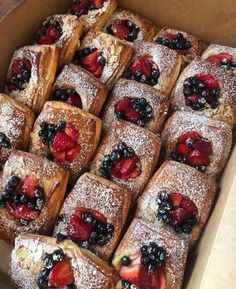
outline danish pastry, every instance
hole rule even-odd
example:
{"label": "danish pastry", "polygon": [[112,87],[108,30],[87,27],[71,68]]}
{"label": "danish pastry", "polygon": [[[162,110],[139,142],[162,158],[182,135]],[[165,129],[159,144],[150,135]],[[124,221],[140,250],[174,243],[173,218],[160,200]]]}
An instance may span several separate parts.
{"label": "danish pastry", "polygon": [[56,164],[42,157],[25,152],[17,151],[13,151],[4,166],[2,177],[0,199],[0,237],[9,243],[13,243],[16,236],[23,232],[31,232],[43,234],[48,234],[52,233],[56,218],[63,200],[67,185],[68,179],[68,173]]}

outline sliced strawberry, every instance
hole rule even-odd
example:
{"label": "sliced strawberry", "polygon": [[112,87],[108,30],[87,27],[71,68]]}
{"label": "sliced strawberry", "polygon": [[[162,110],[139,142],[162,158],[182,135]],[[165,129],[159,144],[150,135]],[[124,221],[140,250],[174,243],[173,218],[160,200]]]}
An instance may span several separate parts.
{"label": "sliced strawberry", "polygon": [[81,218],[76,215],[72,215],[69,220],[67,227],[67,236],[71,239],[75,241],[84,241],[88,240],[92,231],[92,230],[89,225],[84,222]]}
{"label": "sliced strawberry", "polygon": [[86,9],[90,1],[91,0],[80,0],[79,3],[73,4],[71,8],[72,11],[77,12],[81,12],[86,11]]}
{"label": "sliced strawberry", "polygon": [[187,100],[194,104],[196,104],[198,101],[200,97],[199,95],[195,94],[192,95],[187,98]]}
{"label": "sliced strawberry", "polygon": [[57,132],[54,138],[53,143],[53,147],[56,151],[60,152],[72,149],[74,146],[74,140],[69,136],[65,133],[60,131],[58,132]]}
{"label": "sliced strawberry", "polygon": [[120,271],[119,274],[122,279],[127,281],[137,286],[139,286],[139,279],[141,267],[143,265],[138,264],[137,265],[131,266],[122,266]]}
{"label": "sliced strawberry", "polygon": [[53,44],[54,43],[54,39],[51,38],[51,37],[44,35],[42,35],[39,40],[38,43],[42,45],[42,44],[49,45]]}
{"label": "sliced strawberry", "polygon": [[117,178],[124,180],[128,180],[128,179],[136,177],[139,175],[140,175],[141,171],[137,166],[140,160],[139,159],[137,156],[135,156],[131,158],[123,158],[119,160],[115,161],[114,165],[111,172],[111,176]]}
{"label": "sliced strawberry", "polygon": [[93,3],[96,9],[99,9],[103,7],[104,1],[105,0],[93,0]]}
{"label": "sliced strawberry", "polygon": [[210,164],[210,160],[208,156],[202,154],[200,150],[195,149],[187,158],[189,164],[193,166],[199,166],[203,165],[204,166],[208,166]]}
{"label": "sliced strawberry", "polygon": [[195,204],[191,199],[185,196],[182,197],[181,206],[180,204],[181,208],[182,208],[190,215],[196,215],[198,212],[197,206]]}
{"label": "sliced strawberry", "polygon": [[79,95],[71,95],[71,97],[70,95],[66,101],[65,101],[66,103],[79,108],[82,109],[82,105],[81,98],[80,99]]}
{"label": "sliced strawberry", "polygon": [[220,57],[221,60],[225,58],[228,60],[229,63],[233,58],[233,56],[228,53],[222,52],[220,53],[216,56]]}
{"label": "sliced strawberry", "polygon": [[116,20],[118,21],[114,21],[111,28],[114,35],[115,36],[121,39],[123,39],[130,34],[130,31],[126,24],[126,21],[124,20]]}
{"label": "sliced strawberry", "polygon": [[19,63],[21,61],[17,60],[13,60],[12,69],[12,76],[16,76],[16,75],[21,73],[21,68],[20,70]]}
{"label": "sliced strawberry", "polygon": [[185,49],[181,50],[175,50],[178,54],[185,55],[189,54],[189,50],[185,50],[187,49],[183,50]]}
{"label": "sliced strawberry", "polygon": [[151,287],[148,288],[155,289],[165,289],[166,285],[166,278],[164,270],[161,268],[157,269],[152,277]]}
{"label": "sliced strawberry", "polygon": [[73,161],[79,153],[81,150],[81,146],[82,145],[78,144],[71,149],[66,152],[65,157],[68,162],[73,162]]}
{"label": "sliced strawberry", "polygon": [[65,127],[65,134],[69,136],[73,141],[76,141],[78,137],[78,132],[76,128],[70,123],[67,123]]}
{"label": "sliced strawberry", "polygon": [[59,286],[68,285],[72,283],[73,283],[74,279],[73,274],[70,263],[67,259],[63,259],[55,264],[55,265],[50,272],[48,278],[49,283],[54,286]]}
{"label": "sliced strawberry", "polygon": [[193,148],[198,150],[201,151],[202,154],[207,156],[211,154],[212,154],[212,146],[210,141],[206,139],[201,139],[193,143]]}
{"label": "sliced strawberry", "polygon": [[190,148],[185,145],[187,144],[180,143],[177,147],[177,152],[182,155],[186,156],[192,152],[193,150]]}
{"label": "sliced strawberry", "polygon": [[178,193],[173,193],[169,194],[169,200],[171,203],[173,207],[179,207],[182,201],[183,197],[183,195]]}
{"label": "sliced strawberry", "polygon": [[10,214],[15,218],[22,218],[26,220],[34,220],[38,218],[40,214],[40,212],[36,210],[31,209],[26,205],[15,205],[10,202],[6,202],[6,206]]}
{"label": "sliced strawberry", "polygon": [[26,176],[21,182],[18,189],[19,193],[21,193],[25,194],[30,197],[33,198],[35,197],[34,192],[37,186],[38,186],[38,182],[36,176],[34,175],[29,175],[31,176]]}
{"label": "sliced strawberry", "polygon": [[52,150],[53,156],[57,161],[64,162],[66,158],[66,152],[64,151],[60,152],[60,151],[53,150],[53,152]]}
{"label": "sliced strawberry", "polygon": [[53,41],[55,43],[59,39],[61,35],[59,31],[53,26],[52,25],[48,27],[46,34],[46,36],[50,37]]}
{"label": "sliced strawberry", "polygon": [[154,63],[146,57],[142,56],[139,57],[135,59],[131,64],[129,68],[129,71],[133,74],[135,74],[137,70],[142,71],[140,72],[148,78],[151,78],[151,76],[153,69]]}
{"label": "sliced strawberry", "polygon": [[80,208],[76,208],[75,212],[76,216],[79,216],[77,217],[81,218],[82,214],[86,212],[90,213],[96,220],[102,223],[106,223],[107,221],[106,217],[101,213],[95,210],[83,207],[78,207]]}
{"label": "sliced strawberry", "polygon": [[121,112],[123,112],[126,120],[130,121],[131,122],[135,123],[139,120],[140,116],[140,114],[132,108],[131,104],[131,100],[133,100],[129,97],[124,97],[116,103],[115,108],[115,113],[117,114]]}
{"label": "sliced strawberry", "polygon": [[97,50],[93,52],[86,56],[82,57],[81,62],[82,62],[82,66],[87,70],[93,74],[94,76],[98,78],[101,77],[104,65],[99,63],[98,62],[98,58],[101,54]]}
{"label": "sliced strawberry", "polygon": [[188,216],[188,214],[185,209],[181,208],[176,208],[178,209],[172,210],[169,211],[170,215],[170,219],[169,223],[173,226],[177,226],[182,224],[185,221]]}
{"label": "sliced strawberry", "polygon": [[165,36],[169,41],[174,41],[172,40],[176,39],[176,35],[175,34],[167,33]]}
{"label": "sliced strawberry", "polygon": [[219,66],[221,65],[221,58],[217,55],[212,55],[210,56],[206,59],[210,62],[212,62]]}
{"label": "sliced strawberry", "polygon": [[189,131],[191,132],[184,133],[184,134],[180,136],[179,141],[179,143],[185,143],[188,138],[192,139],[193,141],[196,140],[200,139],[200,137],[198,133],[194,131]]}
{"label": "sliced strawberry", "polygon": [[144,289],[150,289],[151,283],[152,283],[153,275],[149,273],[148,272],[147,267],[143,265],[141,265],[139,277],[138,284],[137,284],[139,288]]}
{"label": "sliced strawberry", "polygon": [[139,162],[139,158],[137,156],[133,156],[135,157],[125,159],[124,161],[121,169],[120,172],[123,175],[129,175],[133,170]]}
{"label": "sliced strawberry", "polygon": [[220,88],[217,80],[210,74],[197,74],[195,77],[199,80],[203,81],[209,90],[210,89],[218,89]]}
{"label": "sliced strawberry", "polygon": [[117,113],[121,111],[125,111],[127,108],[131,107],[131,98],[129,97],[125,97],[123,98],[116,103],[115,108],[115,112]]}

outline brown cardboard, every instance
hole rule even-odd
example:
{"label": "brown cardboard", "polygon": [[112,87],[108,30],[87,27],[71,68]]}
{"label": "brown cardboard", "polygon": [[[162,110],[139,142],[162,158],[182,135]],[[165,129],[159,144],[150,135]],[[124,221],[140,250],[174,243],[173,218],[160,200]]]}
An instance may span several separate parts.
{"label": "brown cardboard", "polygon": [[[235,272],[236,266],[236,232],[235,227],[236,205],[236,148],[235,146],[220,182],[221,189],[214,210],[198,245],[191,254],[187,266],[184,288],[187,289],[236,289],[236,276]],[[210,0],[201,2],[197,0],[121,0],[119,4],[123,7],[128,8],[152,20],[160,27],[165,25],[176,28],[179,28],[199,36],[206,42],[213,42],[232,46],[236,47],[235,29],[236,23],[236,2],[233,0]],[[7,68],[12,54],[15,49],[32,41],[32,37],[37,29],[41,20],[46,16],[66,11],[70,1],[66,0],[25,0],[9,13],[0,23],[0,84],[3,84]],[[7,245],[0,241],[0,271],[7,273],[10,253],[10,246]],[[0,288],[11,289],[8,278],[4,274],[0,274]]]}

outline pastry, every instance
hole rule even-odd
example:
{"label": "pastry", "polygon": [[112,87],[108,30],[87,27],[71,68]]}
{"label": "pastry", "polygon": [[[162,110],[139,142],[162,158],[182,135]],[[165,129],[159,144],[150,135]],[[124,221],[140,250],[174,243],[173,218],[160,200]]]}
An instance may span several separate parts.
{"label": "pastry", "polygon": [[156,89],[161,93],[168,95],[173,87],[178,76],[180,71],[181,63],[181,59],[179,55],[173,50],[161,45],[157,45],[153,43],[139,42],[134,45],[134,54],[132,59],[125,73],[125,77],[129,79],[148,84]]}
{"label": "pastry", "polygon": [[70,172],[70,181],[75,182],[77,179],[88,166],[94,154],[100,138],[101,127],[102,125],[101,120],[94,116],[76,107],[57,101],[48,101],[45,105],[41,113],[38,117],[35,123],[31,134],[30,147],[30,151],[44,156],[51,160],[55,160],[64,168]]}
{"label": "pastry", "polygon": [[132,47],[125,42],[113,36],[107,34],[103,32],[96,30],[90,30],[86,35],[81,44],[80,49],[76,53],[73,63],[77,65],[81,66],[92,74],[102,82],[107,85],[108,88],[111,89],[123,73],[132,55]]}
{"label": "pastry", "polygon": [[56,47],[51,45],[37,45],[33,46],[26,46],[15,51],[9,67],[6,83],[5,91],[12,97],[18,101],[28,106],[37,113],[39,113],[47,99],[48,99],[55,76],[58,62],[58,51]]}
{"label": "pastry", "polygon": [[170,117],[166,123],[162,133],[162,141],[166,154],[166,159],[170,158],[174,160],[194,167],[201,172],[205,173],[211,177],[217,177],[223,169],[230,153],[232,142],[232,132],[229,125],[223,122],[189,112],[176,112]]}
{"label": "pastry", "polygon": [[132,284],[136,285],[139,289],[151,288],[156,289],[162,288],[169,289],[179,289],[181,288],[188,248],[188,240],[181,239],[178,235],[174,234],[167,230],[161,227],[157,227],[150,223],[135,218],[128,229],[118,248],[115,253],[113,264],[118,271],[121,278],[121,288],[128,288]]}
{"label": "pastry", "polygon": [[152,175],[158,160],[161,145],[159,137],[158,137],[151,132],[134,124],[124,121],[114,121],[110,127],[106,135],[103,139],[96,153],[96,155],[91,165],[91,172],[95,174],[111,180],[117,184],[128,188],[131,192],[133,201],[137,198],[144,188],[146,184]]}
{"label": "pastry", "polygon": [[167,47],[176,51],[181,57],[182,61],[182,66],[184,67],[185,66],[192,61],[198,56],[200,56],[202,48],[201,46],[202,46],[200,39],[198,37],[183,31],[178,30],[164,27],[161,31],[160,30],[154,38],[154,43],[166,46]]}
{"label": "pastry", "polygon": [[63,200],[67,185],[68,177],[68,173],[56,164],[42,157],[27,152],[13,151],[5,164],[2,175],[0,199],[0,237],[9,243],[13,243],[16,236],[23,232],[31,232],[43,234],[50,234],[52,231]]}
{"label": "pastry", "polygon": [[0,93],[0,169],[3,166],[10,154],[13,149],[26,150],[28,146],[30,132],[32,128],[34,121],[34,114],[32,110],[26,106],[14,100],[10,97],[4,94]]}
{"label": "pastry", "polygon": [[109,259],[117,245],[121,236],[129,210],[130,202],[130,192],[126,189],[115,184],[105,179],[90,173],[84,173],[78,180],[72,191],[68,196],[64,203],[59,216],[57,225],[54,232],[54,236],[60,241],[67,239],[70,239],[81,247],[88,249],[104,259]]}
{"label": "pastry", "polygon": [[70,63],[72,60],[76,49],[77,49],[80,38],[82,34],[82,25],[78,20],[76,16],[70,15],[54,15],[46,18],[42,24],[42,27],[40,28],[36,37],[36,43],[41,44],[55,45],[59,51],[59,58],[58,65],[60,69],[66,64]]}
{"label": "pastry", "polygon": [[171,101],[171,107],[173,111],[179,110],[192,111],[197,114],[204,115],[215,119],[224,121],[233,127],[236,123],[236,101],[235,97],[236,75],[205,60],[198,58],[188,66],[187,66],[178,79],[175,87],[172,92]]}
{"label": "pastry", "polygon": [[81,24],[84,26],[85,30],[87,30],[90,28],[94,28],[101,29],[106,23],[112,14],[116,9],[117,5],[117,1],[115,0],[72,0],[73,2],[69,12],[70,13],[77,16]]}
{"label": "pastry", "polygon": [[82,68],[74,65],[70,64],[66,65],[58,77],[53,87],[52,95],[52,99],[55,100],[62,101],[66,103],[77,107],[82,109],[95,115],[99,115],[99,114],[106,99],[108,91],[105,85],[101,83],[98,79]]}
{"label": "pastry", "polygon": [[208,47],[203,53],[201,57],[203,59],[213,63],[217,66],[220,66],[226,69],[235,73],[236,73],[236,48],[229,47],[216,44],[212,44],[208,46]]}
{"label": "pastry", "polygon": [[16,243],[11,255],[10,276],[14,285],[19,289],[29,289],[48,288],[52,287],[57,289],[62,288],[74,289],[78,288],[83,289],[98,289],[96,288],[110,289],[114,288],[118,278],[114,269],[110,267],[106,262],[98,258],[87,250],[83,250],[78,247],[72,242],[68,240],[62,243],[57,243],[55,239],[50,237],[42,236],[31,234],[23,234],[16,239]]}
{"label": "pastry", "polygon": [[120,79],[115,86],[107,103],[103,115],[104,124],[103,127],[105,131],[107,131],[111,123],[117,119],[122,119],[146,128],[155,133],[160,132],[162,128],[167,115],[169,104],[169,99],[165,96],[156,91],[155,89],[148,85],[131,80],[124,79]]}
{"label": "pastry", "polygon": [[146,221],[154,223],[160,226],[166,225],[166,229],[170,230],[174,233],[181,235],[189,236],[192,247],[196,243],[205,225],[214,200],[216,188],[214,181],[192,167],[173,161],[166,161],[151,179],[138,201],[138,205],[136,213],[136,217],[140,218]]}
{"label": "pastry", "polygon": [[115,36],[130,43],[131,44],[137,41],[151,41],[155,35],[157,30],[154,24],[150,21],[128,10],[118,9],[111,17],[104,28],[105,32]]}

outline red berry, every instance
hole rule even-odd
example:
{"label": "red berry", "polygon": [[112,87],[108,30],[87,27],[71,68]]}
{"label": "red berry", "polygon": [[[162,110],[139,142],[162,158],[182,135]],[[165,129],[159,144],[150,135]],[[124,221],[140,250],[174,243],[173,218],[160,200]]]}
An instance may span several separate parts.
{"label": "red berry", "polygon": [[210,141],[206,139],[203,139],[203,138],[193,143],[193,148],[198,150],[201,151],[202,154],[207,156],[211,154],[212,154],[212,146]]}
{"label": "red berry", "polygon": [[153,276],[152,277],[151,287],[149,288],[154,289],[165,289],[166,285],[166,279],[164,270],[161,268],[157,268]]}
{"label": "red berry", "polygon": [[13,60],[12,67],[12,76],[16,76],[16,75],[21,73],[21,68],[20,70],[19,64],[20,60]]}
{"label": "red berry", "polygon": [[65,100],[66,103],[79,108],[82,109],[82,105],[81,98],[80,99],[79,95],[72,95],[70,96],[69,96],[67,100]]}
{"label": "red berry", "polygon": [[53,156],[56,160],[60,162],[64,162],[66,158],[66,153],[65,151],[59,152],[61,151],[52,150]]}
{"label": "red berry", "polygon": [[38,43],[42,45],[42,44],[49,45],[53,44],[54,42],[53,38],[49,37],[51,36],[42,35],[39,40]]}
{"label": "red berry", "polygon": [[83,218],[81,217],[83,213],[87,212],[91,214],[93,218],[94,218],[98,221],[102,223],[106,223],[107,221],[106,217],[101,213],[95,210],[86,208],[84,207],[80,207],[75,210],[76,217],[77,215],[79,218]]}
{"label": "red berry", "polygon": [[180,207],[179,208],[172,210],[169,211],[170,215],[170,222],[169,220],[170,225],[175,226],[173,227],[181,225],[186,219],[188,216],[188,214],[186,210]]}
{"label": "red berry", "polygon": [[23,205],[14,205],[14,204],[10,202],[6,202],[6,206],[9,212],[13,217],[18,218],[22,218],[25,220],[34,220],[38,218],[40,214],[40,212],[36,210],[31,209],[27,206],[22,204]]}
{"label": "red berry", "polygon": [[198,212],[197,206],[195,204],[191,199],[186,196],[183,196],[182,199],[180,206],[190,215],[196,215]]}
{"label": "red berry", "polygon": [[72,283],[73,283],[74,279],[73,274],[70,263],[67,259],[63,259],[55,264],[55,266],[54,266],[49,274],[48,279],[49,283],[53,286],[59,286],[68,285]]}
{"label": "red berry", "polygon": [[210,164],[210,160],[208,156],[201,154],[203,153],[199,150],[195,149],[187,158],[188,163],[193,166],[208,166]]}
{"label": "red berry", "polygon": [[217,55],[221,60],[225,58],[230,62],[233,58],[233,56],[227,53],[223,52],[221,53],[220,53]]}
{"label": "red berry", "polygon": [[102,8],[104,3],[104,0],[93,0],[93,3],[96,9]]}
{"label": "red berry", "polygon": [[140,161],[138,157],[136,156],[129,158],[123,158],[119,160],[115,161],[114,166],[111,172],[111,176],[117,178],[124,180],[128,180],[128,179],[136,177],[140,175],[141,174],[141,170],[137,167],[137,165]]}
{"label": "red berry", "polygon": [[171,195],[170,193],[168,197],[169,199],[169,200],[171,203],[173,207],[179,207],[181,203],[183,198],[182,194],[176,193],[171,193]]}
{"label": "red berry", "polygon": [[76,128],[70,123],[67,123],[65,127],[65,134],[69,136],[72,140],[76,141],[78,137],[78,132]]}
{"label": "red berry", "polygon": [[50,37],[53,41],[54,44],[59,39],[61,35],[59,31],[53,26],[52,25],[48,27],[46,34],[46,36]]}
{"label": "red berry", "polygon": [[129,67],[129,71],[133,74],[135,74],[138,69],[143,75],[144,75],[148,78],[151,78],[151,76],[153,69],[154,63],[146,57],[142,56],[141,56],[137,58],[133,61]]}
{"label": "red berry", "polygon": [[67,227],[67,236],[74,241],[85,241],[89,239],[91,234],[92,230],[89,225],[84,222],[81,218],[76,215],[72,215],[69,220]]}
{"label": "red berry", "polygon": [[58,132],[57,132],[54,138],[53,143],[53,147],[55,151],[61,152],[72,149],[74,146],[74,140],[69,136],[65,133],[60,131]]}
{"label": "red berry", "polygon": [[139,279],[141,267],[143,265],[139,264],[136,264],[138,265],[130,266],[123,266],[120,271],[119,274],[122,279],[127,281],[137,286],[139,286]]}
{"label": "red berry", "polygon": [[190,132],[185,133],[180,136],[179,139],[179,143],[185,143],[188,138],[189,140],[189,138],[193,140],[194,141],[198,139],[200,139],[200,137],[198,133],[194,131],[190,131]]}
{"label": "red berry", "polygon": [[180,143],[177,147],[177,152],[182,155],[186,156],[190,154],[193,150],[193,149],[186,146],[186,144]]}
{"label": "red berry", "polygon": [[221,65],[221,58],[217,55],[212,55],[210,56],[206,59],[210,62],[212,62],[219,66]]}
{"label": "red berry", "polygon": [[92,73],[95,77],[99,78],[101,77],[104,65],[100,63],[98,63],[98,57],[102,54],[97,51],[95,51],[91,53],[90,54],[85,56],[81,58],[82,65],[85,69]]}
{"label": "red berry", "polygon": [[65,157],[68,162],[73,162],[73,161],[79,153],[81,149],[81,145],[79,144],[78,144],[71,149],[67,151]]}
{"label": "red berry", "polygon": [[124,20],[116,20],[118,21],[114,21],[111,28],[114,35],[115,36],[121,39],[123,39],[130,34],[130,31],[126,24],[126,21]]}
{"label": "red berry", "polygon": [[37,179],[35,175],[30,175],[32,176],[26,176],[21,182],[18,189],[19,193],[21,193],[25,194],[30,197],[33,198],[35,197],[34,192],[34,191],[38,185],[38,183]]}

